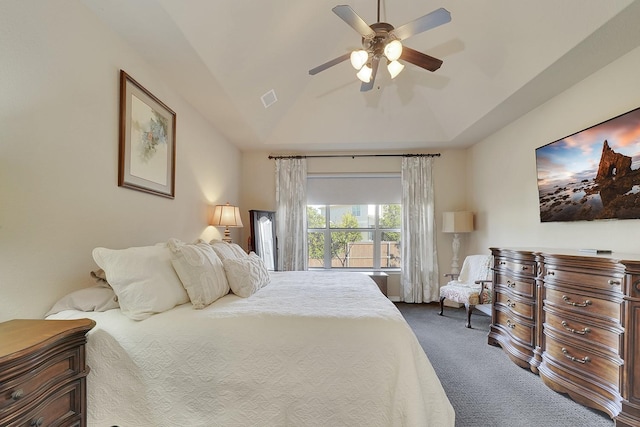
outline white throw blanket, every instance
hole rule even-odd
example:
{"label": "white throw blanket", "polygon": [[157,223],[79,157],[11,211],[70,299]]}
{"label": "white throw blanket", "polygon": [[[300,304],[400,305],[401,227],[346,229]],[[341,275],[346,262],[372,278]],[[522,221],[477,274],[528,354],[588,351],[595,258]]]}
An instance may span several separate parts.
{"label": "white throw blanket", "polygon": [[454,426],[454,412],[434,371],[411,329],[396,308],[366,275],[353,273],[298,272],[275,273],[270,284],[245,300],[231,293],[202,310],[195,310],[191,304],[185,304],[142,321],[134,321],[122,315],[119,309],[102,312],[62,311],[49,319],[93,318],[98,324],[88,335],[87,362],[91,369],[88,378],[88,423],[90,427],[226,426],[367,426]]}

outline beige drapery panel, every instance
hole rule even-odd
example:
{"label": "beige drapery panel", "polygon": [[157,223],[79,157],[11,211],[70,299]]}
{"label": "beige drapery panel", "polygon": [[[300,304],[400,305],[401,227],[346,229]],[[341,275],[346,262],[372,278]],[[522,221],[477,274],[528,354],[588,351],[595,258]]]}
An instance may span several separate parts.
{"label": "beige drapery panel", "polygon": [[403,301],[410,303],[430,302],[439,300],[439,278],[436,245],[436,232],[433,183],[432,178],[432,169],[433,159],[429,157],[403,157],[402,162],[402,172],[401,176],[402,186],[402,270],[401,282]]}

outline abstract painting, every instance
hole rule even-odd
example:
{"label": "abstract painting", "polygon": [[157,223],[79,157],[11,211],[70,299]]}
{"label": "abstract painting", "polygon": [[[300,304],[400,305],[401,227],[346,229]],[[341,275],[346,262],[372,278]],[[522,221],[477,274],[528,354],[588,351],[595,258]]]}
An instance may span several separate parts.
{"label": "abstract painting", "polygon": [[119,150],[119,176],[118,185],[124,187],[171,198],[175,198],[175,140],[176,114],[163,103],[128,75],[125,71],[120,70],[120,127]]}

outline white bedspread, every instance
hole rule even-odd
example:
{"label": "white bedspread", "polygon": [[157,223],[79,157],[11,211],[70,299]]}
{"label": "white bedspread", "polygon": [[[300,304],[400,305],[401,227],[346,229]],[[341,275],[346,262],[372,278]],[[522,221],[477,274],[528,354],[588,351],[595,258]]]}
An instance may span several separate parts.
{"label": "white bedspread", "polygon": [[91,369],[88,378],[88,423],[90,427],[226,426],[350,426],[454,426],[454,412],[432,367],[411,329],[396,308],[366,275],[357,273],[289,272],[272,274],[272,283],[245,300],[230,293],[203,310],[195,310],[189,303],[141,321],[133,321],[122,315],[119,309],[102,312],[62,311],[49,319],[93,318],[98,324],[88,335],[87,362]]}

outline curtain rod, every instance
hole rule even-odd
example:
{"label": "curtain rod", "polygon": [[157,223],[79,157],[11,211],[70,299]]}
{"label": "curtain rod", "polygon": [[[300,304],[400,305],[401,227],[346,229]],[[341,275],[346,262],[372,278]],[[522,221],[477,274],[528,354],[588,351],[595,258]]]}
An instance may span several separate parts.
{"label": "curtain rod", "polygon": [[345,158],[368,157],[440,157],[441,153],[430,153],[428,154],[369,154],[337,155],[301,155],[279,156],[275,156],[269,155],[268,158],[271,159],[292,159],[315,158]]}

